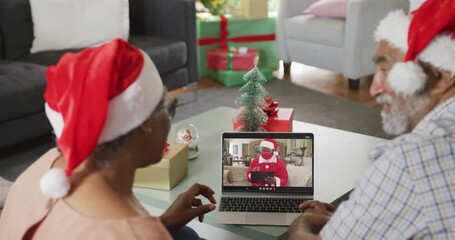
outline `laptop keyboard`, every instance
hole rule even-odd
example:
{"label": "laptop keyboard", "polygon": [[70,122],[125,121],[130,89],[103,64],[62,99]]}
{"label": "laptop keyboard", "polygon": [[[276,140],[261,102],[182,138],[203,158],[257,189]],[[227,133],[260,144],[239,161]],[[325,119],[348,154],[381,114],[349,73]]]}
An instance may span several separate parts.
{"label": "laptop keyboard", "polygon": [[263,198],[241,197],[222,197],[219,209],[219,211],[224,212],[268,212],[291,213],[298,213],[302,212],[298,209],[299,204],[303,202],[312,199],[308,198]]}

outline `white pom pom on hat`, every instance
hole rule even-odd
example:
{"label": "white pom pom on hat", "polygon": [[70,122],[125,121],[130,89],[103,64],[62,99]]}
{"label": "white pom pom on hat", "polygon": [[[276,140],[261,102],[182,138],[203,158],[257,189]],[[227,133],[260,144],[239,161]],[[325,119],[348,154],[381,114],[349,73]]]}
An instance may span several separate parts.
{"label": "white pom pom on hat", "polygon": [[65,171],[63,169],[53,168],[47,171],[40,179],[40,189],[43,194],[54,199],[58,199],[63,197],[67,195],[70,189],[70,183],[69,179],[66,175]]}
{"label": "white pom pom on hat", "polygon": [[426,80],[427,80],[427,75],[424,73],[422,68],[417,64],[413,62],[397,62],[394,66],[390,71],[387,77],[388,82],[395,91],[404,95],[411,95],[421,91],[424,89]]}
{"label": "white pom pom on hat", "polygon": [[56,199],[66,196],[70,189],[70,177],[73,171],[89,157],[98,144],[110,141],[134,129],[147,119],[161,100],[163,89],[162,81],[156,68],[148,55],[122,39],[115,39],[98,47],[87,48],[77,53],[69,53],[64,55],[56,65],[48,67],[46,74],[47,80],[46,91],[44,95],[46,102],[45,106],[46,114],[53,128],[57,138],[57,145],[62,153],[66,165],[66,169],[52,169],[45,173],[40,183],[41,192],[47,196]]}

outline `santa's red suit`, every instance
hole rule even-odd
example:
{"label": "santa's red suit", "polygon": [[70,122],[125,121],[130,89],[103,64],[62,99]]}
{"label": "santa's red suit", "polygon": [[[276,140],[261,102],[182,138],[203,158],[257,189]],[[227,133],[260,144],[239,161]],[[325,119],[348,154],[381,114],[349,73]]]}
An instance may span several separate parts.
{"label": "santa's red suit", "polygon": [[[251,163],[247,172],[247,179],[251,186],[275,186],[279,187],[281,186],[285,186],[288,180],[288,173],[285,165],[283,161],[274,155],[269,159],[265,159],[261,156],[254,158]],[[259,167],[259,171],[268,171],[275,172],[274,176],[276,181],[274,185],[266,183],[252,183],[251,176],[252,171],[255,167]]]}

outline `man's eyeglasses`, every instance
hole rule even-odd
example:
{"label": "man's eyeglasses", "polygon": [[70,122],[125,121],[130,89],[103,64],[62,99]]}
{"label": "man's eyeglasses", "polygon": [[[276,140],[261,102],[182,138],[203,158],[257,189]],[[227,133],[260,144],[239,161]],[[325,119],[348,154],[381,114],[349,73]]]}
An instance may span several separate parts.
{"label": "man's eyeglasses", "polygon": [[157,112],[163,109],[165,109],[167,112],[169,116],[169,119],[172,120],[175,115],[178,99],[168,93],[166,88],[165,89],[164,87],[163,96],[160,102],[156,108],[154,112]]}

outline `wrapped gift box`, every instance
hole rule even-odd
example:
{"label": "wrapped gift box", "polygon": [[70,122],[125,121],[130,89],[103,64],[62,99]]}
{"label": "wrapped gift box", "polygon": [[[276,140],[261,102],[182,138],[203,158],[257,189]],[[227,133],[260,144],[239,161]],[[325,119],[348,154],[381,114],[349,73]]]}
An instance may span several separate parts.
{"label": "wrapped gift box", "polygon": [[238,16],[234,17],[226,16],[227,21],[225,25],[225,31],[221,31],[222,22],[219,16],[211,16],[197,19],[197,34],[198,48],[197,52],[198,62],[198,69],[199,77],[209,76],[210,70],[208,67],[206,55],[209,50],[221,48],[222,42],[228,43],[225,49],[232,47],[245,47],[258,49],[258,54],[260,57],[258,63],[258,67],[268,67],[274,69],[279,69],[279,62],[277,46],[275,39],[275,17],[253,20],[248,20]]}
{"label": "wrapped gift box", "polygon": [[[236,86],[240,86],[246,83],[243,77],[250,69],[248,71],[244,71],[224,70],[210,70],[209,73],[209,77],[214,80],[216,80],[220,82],[225,86],[230,87]],[[263,67],[258,68],[265,77],[267,81],[271,81],[273,78],[273,71],[275,71],[271,68]]]}
{"label": "wrapped gift box", "polygon": [[255,65],[255,60],[258,53],[257,49],[252,49],[248,48],[246,53],[241,53],[238,51],[232,52],[228,50],[223,49],[219,49],[209,50],[207,53],[207,64],[209,69],[216,70],[251,70]]}
{"label": "wrapped gift box", "polygon": [[[292,126],[294,110],[293,108],[277,108],[278,112],[276,116],[269,117],[266,126],[264,127],[266,131],[271,132],[292,132]],[[242,126],[241,122],[236,121],[236,116],[234,116],[232,120],[233,122],[233,129],[234,131],[238,131]],[[240,112],[240,107],[237,111],[236,115]]]}
{"label": "wrapped gift box", "polygon": [[260,19],[267,18],[268,16],[268,1],[266,0],[241,0],[240,3],[240,10],[242,17],[249,20],[254,19]]}
{"label": "wrapped gift box", "polygon": [[276,116],[272,116],[268,118],[268,121],[265,127],[265,129],[269,132],[292,132],[293,128],[292,127],[293,118],[294,110],[293,108],[277,108],[278,112]]}
{"label": "wrapped gift box", "polygon": [[179,143],[170,143],[168,151],[164,155],[162,160],[158,163],[142,168],[136,170],[134,182],[134,187],[141,187],[161,189],[166,190],[170,190],[181,180],[188,174],[188,145]]}

